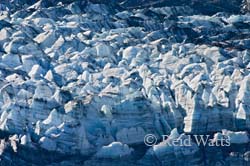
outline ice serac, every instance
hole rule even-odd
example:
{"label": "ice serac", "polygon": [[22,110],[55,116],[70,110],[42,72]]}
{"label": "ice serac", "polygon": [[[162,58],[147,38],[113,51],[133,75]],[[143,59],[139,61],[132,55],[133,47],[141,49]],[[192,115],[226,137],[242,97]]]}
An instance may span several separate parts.
{"label": "ice serac", "polygon": [[155,160],[155,165],[159,164],[170,165],[181,165],[181,163],[186,162],[190,164],[190,165],[194,165],[199,164],[201,158],[199,149],[197,145],[190,139],[190,135],[181,134],[181,136],[176,129],[177,128],[173,129],[168,137],[168,138],[156,145],[155,145],[147,151],[145,155],[140,162],[144,164],[144,165],[148,165],[152,164],[148,161],[152,161]]}
{"label": "ice serac", "polygon": [[129,148],[126,144],[124,145],[120,142],[114,142],[110,144],[110,145],[102,147],[97,153],[96,156],[99,158],[118,158],[130,155],[132,153],[133,149]]}
{"label": "ice serac", "polygon": [[249,127],[250,123],[249,119],[250,111],[250,106],[249,108],[250,102],[249,100],[250,96],[250,76],[246,76],[248,77],[245,77],[241,84],[237,97],[235,102],[237,110],[236,118],[238,123],[238,128],[242,130],[250,128]]}
{"label": "ice serac", "polygon": [[249,137],[247,132],[246,131],[242,132],[244,131],[235,132],[227,130],[223,129],[225,130],[221,130],[223,131],[215,134],[214,133],[214,137],[213,141],[215,141],[215,142],[219,140],[224,139],[224,143],[226,139],[227,141],[227,143],[234,144],[247,144],[249,141]]}

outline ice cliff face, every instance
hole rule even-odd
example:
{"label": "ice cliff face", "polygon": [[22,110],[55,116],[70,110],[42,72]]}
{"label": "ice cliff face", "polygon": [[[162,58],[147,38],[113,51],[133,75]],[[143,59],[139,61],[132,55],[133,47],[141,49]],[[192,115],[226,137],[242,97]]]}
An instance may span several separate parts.
{"label": "ice cliff face", "polygon": [[[199,2],[193,1],[190,5],[181,1],[172,4],[168,1],[152,1],[132,3],[128,1],[107,2],[93,1],[66,1],[62,2],[41,0],[37,2],[16,1],[12,4],[1,2],[0,31],[0,116],[0,135],[2,139],[0,144],[1,164],[6,165],[142,165],[182,165],[249,164],[250,158],[249,144],[250,110],[250,15],[239,15],[237,6],[238,0],[225,5],[219,1],[217,5],[227,7],[208,11]],[[175,138],[186,140],[189,134],[211,134],[215,139],[222,135],[231,136],[232,147],[225,149],[220,147],[212,148],[201,148],[193,142],[191,147],[167,146],[160,136],[170,134],[169,143]],[[159,140],[158,144],[150,148],[144,145],[145,134],[154,134]],[[217,3],[208,1],[207,5]]]}

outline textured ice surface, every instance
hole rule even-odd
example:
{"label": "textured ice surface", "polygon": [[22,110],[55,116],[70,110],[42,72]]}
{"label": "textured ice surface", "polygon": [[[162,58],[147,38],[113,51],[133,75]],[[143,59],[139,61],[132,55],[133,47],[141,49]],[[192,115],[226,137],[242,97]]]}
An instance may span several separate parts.
{"label": "textured ice surface", "polygon": [[[10,2],[3,0],[0,4],[0,132],[1,140],[0,145],[1,165],[131,165],[225,165],[249,165],[250,94],[250,15],[239,13],[240,1],[181,1],[101,1],[97,0],[83,1],[63,1],[41,0],[35,3],[27,0]],[[199,147],[193,140],[190,146],[169,146],[165,143],[177,139],[184,141],[194,134],[209,134],[215,140],[224,137],[229,137],[232,145],[228,148],[220,147]],[[158,141],[154,147],[146,147],[143,137],[148,134],[154,134]],[[163,140],[161,135],[170,135],[169,139]]]}

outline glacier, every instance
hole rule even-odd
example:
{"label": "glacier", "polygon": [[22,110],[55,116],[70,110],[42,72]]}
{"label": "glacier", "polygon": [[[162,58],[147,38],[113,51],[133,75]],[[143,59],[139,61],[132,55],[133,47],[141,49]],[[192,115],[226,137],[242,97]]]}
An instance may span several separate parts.
{"label": "glacier", "polygon": [[[250,16],[247,12],[247,4],[243,5],[245,13],[241,12],[241,0],[211,1],[179,0],[175,2],[166,0],[112,0],[108,1],[104,0],[42,0],[36,1],[22,0],[1,0],[0,5],[0,144],[0,165],[8,166],[37,165],[60,166],[91,165],[95,166],[138,165],[158,166],[183,165],[187,166],[240,165],[250,165],[250,72]],[[230,138],[230,147],[200,147],[193,139],[190,146],[167,145],[176,139],[184,141],[197,134],[208,135],[215,141],[224,137]],[[144,139],[147,134],[153,134],[158,141],[151,147],[145,145]],[[167,139],[163,139],[163,135],[170,135]]]}

